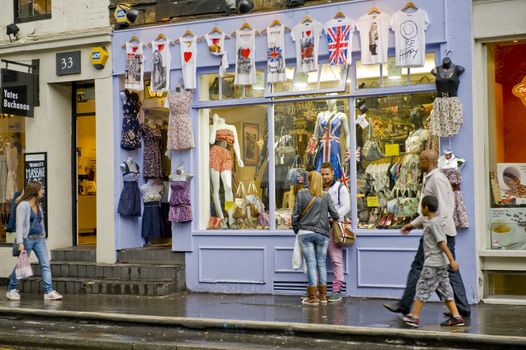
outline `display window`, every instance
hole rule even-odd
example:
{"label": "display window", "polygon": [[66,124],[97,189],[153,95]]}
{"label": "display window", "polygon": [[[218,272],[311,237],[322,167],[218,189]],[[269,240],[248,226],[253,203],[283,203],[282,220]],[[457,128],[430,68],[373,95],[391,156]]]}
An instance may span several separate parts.
{"label": "display window", "polygon": [[[489,219],[490,227],[487,248],[495,250],[526,250],[526,152],[526,140],[524,136],[526,129],[524,118],[526,114],[526,62],[524,58],[526,54],[526,43],[517,41],[487,44],[488,77],[488,109],[489,113],[488,128],[489,135],[488,142],[488,156],[489,172],[488,181],[492,190],[489,205]],[[495,291],[499,291],[515,279],[507,275],[489,280]]]}
{"label": "display window", "polygon": [[252,98],[263,97],[265,92],[265,75],[264,70],[256,70],[256,83],[253,85],[238,85],[234,84],[235,76],[235,72],[226,72],[222,78],[220,77],[218,73],[204,74],[200,75],[200,101],[209,101],[248,98]]}
{"label": "display window", "polygon": [[361,122],[356,124],[357,196],[356,200],[357,212],[357,227],[363,229],[398,229],[418,215],[419,194],[422,188],[422,176],[419,166],[419,152],[429,148],[438,149],[438,140],[431,135],[426,126],[435,96],[434,91],[410,94],[401,94],[355,99],[357,120]]}

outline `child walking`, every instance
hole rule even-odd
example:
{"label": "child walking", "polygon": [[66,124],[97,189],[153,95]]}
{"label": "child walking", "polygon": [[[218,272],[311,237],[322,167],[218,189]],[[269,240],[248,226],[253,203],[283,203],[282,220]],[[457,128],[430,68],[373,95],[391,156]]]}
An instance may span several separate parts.
{"label": "child walking", "polygon": [[441,323],[441,326],[464,326],[464,319],[461,317],[454,301],[453,291],[450,283],[448,269],[448,261],[452,271],[458,271],[459,266],[453,257],[446,243],[446,237],[441,220],[436,214],[439,204],[437,198],[433,196],[425,196],[421,202],[421,213],[429,219],[424,225],[423,241],[424,257],[424,264],[416,288],[416,294],[413,306],[411,312],[402,319],[407,325],[414,327],[419,327],[419,322],[420,314],[426,301],[431,297],[432,293],[436,291],[441,300],[445,302],[451,314],[450,318]]}

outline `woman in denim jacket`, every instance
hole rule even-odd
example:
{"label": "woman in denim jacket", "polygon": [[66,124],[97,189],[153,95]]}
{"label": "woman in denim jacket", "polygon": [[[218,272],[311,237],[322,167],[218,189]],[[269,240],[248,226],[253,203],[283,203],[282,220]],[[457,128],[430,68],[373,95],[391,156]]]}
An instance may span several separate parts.
{"label": "woman in denim jacket", "polygon": [[[329,195],[323,192],[322,175],[316,171],[311,171],[308,175],[309,188],[300,190],[297,195],[292,215],[292,227],[295,233],[299,235],[299,239],[303,254],[305,258],[307,267],[308,285],[307,291],[308,297],[302,299],[302,303],[309,305],[327,304],[327,288],[326,284],[327,280],[326,257],[328,248],[330,229],[329,216],[333,220],[338,220],[339,216],[338,212],[335,208]],[[314,201],[310,208],[304,213],[305,209],[314,197]]]}

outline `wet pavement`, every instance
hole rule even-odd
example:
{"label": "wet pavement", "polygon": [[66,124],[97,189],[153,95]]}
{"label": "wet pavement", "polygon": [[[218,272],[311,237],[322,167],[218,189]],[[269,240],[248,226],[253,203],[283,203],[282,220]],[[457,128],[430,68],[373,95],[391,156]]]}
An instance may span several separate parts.
{"label": "wet pavement", "polygon": [[[135,315],[203,319],[253,321],[270,323],[321,324],[328,326],[343,326],[364,327],[376,329],[407,329],[400,321],[400,316],[387,311],[382,305],[387,300],[356,298],[345,298],[343,302],[316,307],[301,306],[298,296],[244,295],[223,295],[200,293],[179,293],[161,297],[102,295],[66,295],[63,301],[44,301],[41,294],[22,294],[22,300],[16,303],[5,299],[5,288],[0,288],[0,314],[26,310],[81,312],[95,313],[124,318],[128,315]],[[481,304],[472,307],[472,314],[465,327],[447,328],[438,325],[444,318],[442,314],[445,310],[441,303],[428,303],[424,309],[419,330],[449,334],[458,333],[514,337],[523,337],[526,343],[526,306],[496,305]]]}

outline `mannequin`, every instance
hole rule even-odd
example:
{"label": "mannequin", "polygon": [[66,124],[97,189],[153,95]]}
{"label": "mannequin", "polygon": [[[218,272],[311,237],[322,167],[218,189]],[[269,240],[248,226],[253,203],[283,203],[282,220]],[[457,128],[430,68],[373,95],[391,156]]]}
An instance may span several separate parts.
{"label": "mannequin", "polygon": [[345,140],[344,148],[346,151],[345,158],[350,157],[350,135],[348,122],[348,118],[344,113],[340,111],[337,104],[337,100],[333,99],[326,101],[328,107],[327,111],[320,112],[317,117],[315,129],[309,146],[307,152],[311,154],[317,149],[314,161],[315,170],[320,171],[322,163],[329,162],[333,165],[335,174],[335,179],[340,179],[342,174],[343,162],[341,156],[340,136],[342,127],[344,132]]}
{"label": "mannequin", "polygon": [[161,219],[161,207],[160,203],[164,189],[164,188],[160,179],[148,179],[146,183],[140,187],[143,198],[144,205],[142,225],[142,235],[147,241],[151,243],[153,239],[159,238],[165,236]]}
{"label": "mannequin", "polygon": [[121,138],[121,148],[127,150],[134,150],[141,147],[141,135],[138,114],[141,109],[141,106],[138,94],[134,92],[130,92],[126,89],[120,92],[120,96],[123,106],[123,116]]}
{"label": "mannequin", "polygon": [[217,215],[222,220],[225,218],[221,206],[219,194],[220,186],[220,178],[222,182],[225,194],[225,209],[227,210],[229,218],[229,225],[232,226],[234,222],[232,215],[235,208],[233,200],[232,183],[232,173],[233,163],[230,151],[230,146],[233,146],[238,166],[243,167],[244,165],[241,156],[237,133],[235,126],[226,124],[224,119],[214,113],[213,120],[210,130],[210,144],[212,145],[210,151],[210,173],[212,185],[212,193],[214,205]]}
{"label": "mannequin", "polygon": [[445,57],[442,62],[442,65],[433,68],[431,72],[436,78],[435,82],[437,90],[437,95],[440,97],[456,97],[457,95],[458,87],[460,82],[459,77],[464,73],[465,69],[464,67],[453,64],[449,57]]}
{"label": "mannequin", "polygon": [[125,161],[120,164],[120,168],[123,179],[123,188],[120,197],[118,207],[118,212],[121,216],[128,217],[137,217],[141,216],[141,196],[138,184],[138,182],[140,175],[140,169],[130,156]]}
{"label": "mannequin", "polygon": [[465,162],[465,160],[461,158],[457,158],[449,148],[443,155],[439,157],[438,164],[440,171],[446,175],[452,187],[455,200],[455,205],[453,217],[456,227],[461,229],[469,227],[469,221],[463,193],[460,188],[461,182],[462,180],[461,169]]}
{"label": "mannequin", "polygon": [[462,168],[465,163],[465,159],[459,158],[458,158],[453,154],[452,150],[449,149],[444,152],[444,154],[439,157],[438,162],[438,167],[442,169],[455,168],[457,168],[462,169]]}
{"label": "mannequin", "polygon": [[169,196],[170,200],[169,221],[180,223],[188,222],[192,220],[192,216],[190,192],[190,183],[193,177],[193,175],[185,171],[184,166],[184,162],[180,161],[176,168],[175,172],[170,175],[170,192]]}

